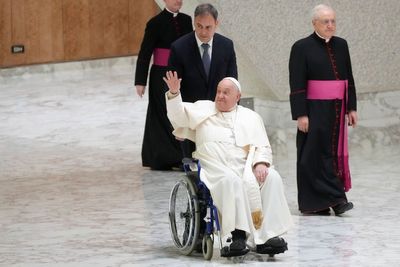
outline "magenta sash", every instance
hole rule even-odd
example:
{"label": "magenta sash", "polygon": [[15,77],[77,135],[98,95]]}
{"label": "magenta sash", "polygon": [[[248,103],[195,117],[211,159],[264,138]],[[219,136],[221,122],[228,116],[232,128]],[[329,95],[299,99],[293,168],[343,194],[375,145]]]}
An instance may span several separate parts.
{"label": "magenta sash", "polygon": [[153,63],[154,65],[163,66],[168,66],[168,62],[170,51],[170,49],[162,48],[155,48],[153,52]]}
{"label": "magenta sash", "polygon": [[338,145],[338,163],[338,170],[343,181],[345,193],[351,188],[351,179],[348,160],[348,142],[347,127],[346,116],[347,96],[348,80],[309,80],[307,87],[307,99],[322,100],[329,100],[338,99],[342,100],[342,106],[340,118],[340,125]]}

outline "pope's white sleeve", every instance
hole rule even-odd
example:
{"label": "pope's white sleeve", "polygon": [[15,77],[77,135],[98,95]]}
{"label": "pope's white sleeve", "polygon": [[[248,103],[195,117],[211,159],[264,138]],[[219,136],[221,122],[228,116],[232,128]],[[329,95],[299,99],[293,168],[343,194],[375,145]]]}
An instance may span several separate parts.
{"label": "pope's white sleeve", "polygon": [[272,151],[270,146],[264,146],[262,147],[257,147],[255,150],[255,152],[253,162],[253,166],[258,163],[263,162],[267,163],[270,167],[272,164]]}
{"label": "pope's white sleeve", "polygon": [[167,115],[171,123],[175,129],[180,128],[189,127],[189,119],[186,112],[185,113],[185,108],[180,94],[174,98],[168,99],[167,92],[165,96],[166,102],[167,111]]}

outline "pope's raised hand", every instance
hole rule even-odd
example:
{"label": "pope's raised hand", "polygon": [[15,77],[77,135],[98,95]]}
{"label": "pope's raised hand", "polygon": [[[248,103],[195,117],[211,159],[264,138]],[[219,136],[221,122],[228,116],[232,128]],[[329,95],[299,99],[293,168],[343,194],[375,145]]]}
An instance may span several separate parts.
{"label": "pope's raised hand", "polygon": [[166,77],[163,77],[163,79],[167,85],[171,94],[177,94],[179,91],[180,87],[181,79],[178,78],[178,75],[176,71],[167,71],[166,73]]}

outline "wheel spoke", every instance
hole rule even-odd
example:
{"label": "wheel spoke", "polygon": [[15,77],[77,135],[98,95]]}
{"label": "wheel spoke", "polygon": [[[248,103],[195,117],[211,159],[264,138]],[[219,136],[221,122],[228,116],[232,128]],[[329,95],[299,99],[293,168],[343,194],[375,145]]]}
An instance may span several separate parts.
{"label": "wheel spoke", "polygon": [[170,209],[169,213],[171,232],[173,240],[178,249],[185,255],[189,254],[193,251],[197,238],[198,240],[199,224],[200,222],[198,212],[198,203],[193,186],[188,184],[188,180],[185,179],[178,182],[174,187],[171,193],[170,202]]}

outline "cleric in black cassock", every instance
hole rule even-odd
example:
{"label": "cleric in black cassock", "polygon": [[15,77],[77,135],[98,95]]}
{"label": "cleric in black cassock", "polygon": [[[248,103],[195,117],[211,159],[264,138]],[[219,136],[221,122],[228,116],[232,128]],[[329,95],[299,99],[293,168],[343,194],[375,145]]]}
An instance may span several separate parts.
{"label": "cleric in black cassock", "polygon": [[306,214],[329,215],[332,207],[337,216],[353,208],[353,204],[347,201],[345,192],[349,190],[351,186],[348,164],[346,125],[345,118],[349,119],[348,124],[354,127],[357,121],[356,104],[356,92],[353,78],[349,51],[347,43],[344,39],[334,36],[336,28],[335,13],[329,6],[319,5],[314,8],[313,17],[314,33],[307,37],[298,41],[292,46],[289,63],[290,85],[291,90],[290,99],[292,119],[297,121],[298,126],[296,143],[297,147],[297,181],[299,210]]}
{"label": "cleric in black cassock", "polygon": [[142,97],[144,93],[147,80],[149,66],[152,54],[153,56],[153,64],[150,71],[149,86],[149,102],[147,112],[144,134],[142,149],[142,162],[143,166],[156,170],[168,170],[181,164],[182,154],[180,144],[171,133],[173,129],[167,117],[166,111],[165,94],[167,88],[162,78],[164,77],[168,67],[168,60],[171,43],[183,35],[193,31],[192,21],[190,16],[179,12],[183,1],[169,0],[165,0],[166,8],[161,12],[147,22],[146,28],[137,61],[135,77],[135,84],[138,95]]}

